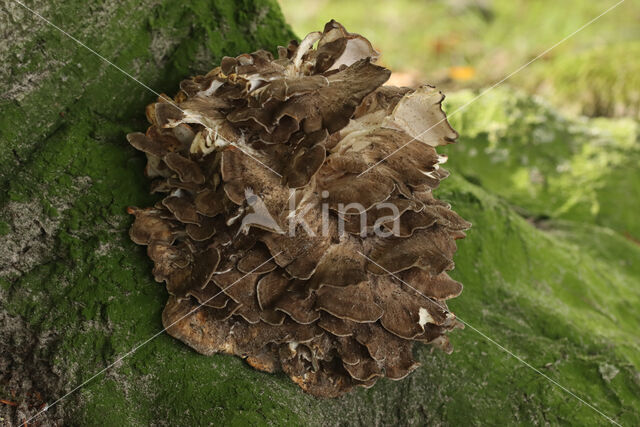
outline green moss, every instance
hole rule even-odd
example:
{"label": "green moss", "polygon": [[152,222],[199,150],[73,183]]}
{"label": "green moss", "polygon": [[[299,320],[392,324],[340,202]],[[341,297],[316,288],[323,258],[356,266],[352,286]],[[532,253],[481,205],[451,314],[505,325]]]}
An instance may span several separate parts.
{"label": "green moss", "polygon": [[[528,216],[559,218],[587,222],[610,227],[621,232],[640,238],[640,225],[635,214],[640,208],[640,170],[636,166],[640,160],[640,148],[637,143],[640,133],[638,123],[630,119],[603,119],[588,121],[581,119],[570,119],[560,115],[541,100],[499,88],[493,90],[464,108],[464,113],[453,114],[450,121],[461,135],[460,143],[444,148],[450,157],[449,169],[464,176],[504,198]],[[454,111],[472,100],[477,95],[469,90],[449,95],[446,101],[446,110]],[[624,199],[624,209],[619,205]]]}
{"label": "green moss", "polygon": [[8,223],[4,221],[0,221],[0,236],[4,236],[8,234],[11,230],[11,227]]}
{"label": "green moss", "polygon": [[[234,55],[264,47],[272,50],[279,44],[285,44],[293,35],[282,19],[279,9],[271,0],[244,0],[240,2],[208,0],[198,0],[187,3],[164,1],[128,1],[115,4],[107,3],[88,8],[80,1],[61,2],[45,16],[148,86],[160,92],[176,93],[180,79],[196,73],[206,73],[218,63],[223,55]],[[112,131],[123,125],[134,128],[143,127],[143,107],[155,98],[154,94],[93,54],[16,5],[16,14],[26,14],[24,19],[15,19],[30,36],[15,48],[31,54],[10,56],[3,64],[15,81],[30,75],[38,84],[23,90],[17,100],[0,100],[0,132],[4,146],[0,153],[0,163],[4,164],[0,177],[0,188],[7,186],[12,173],[31,161],[34,153],[40,150],[54,151],[58,149],[47,142],[61,134],[83,134],[82,130],[99,129],[98,123],[113,121]],[[21,200],[29,190],[25,187],[10,193],[12,200]],[[68,186],[68,177],[55,175],[61,186]]]}
{"label": "green moss", "polygon": [[[454,277],[465,284],[465,293],[450,304],[460,317],[576,392],[625,425],[640,422],[634,409],[640,389],[635,379],[640,365],[638,344],[633,340],[640,320],[636,308],[640,302],[638,279],[640,247],[606,229],[566,222],[545,224],[546,231],[537,230],[512,211],[507,205],[455,175],[444,183],[438,195],[451,202],[458,211],[475,224],[467,239],[461,242]],[[236,358],[224,356],[204,357],[163,334],[134,352],[106,376],[94,380],[62,404],[73,409],[71,419],[80,424],[130,425],[161,422],[199,424],[215,419],[225,424],[286,423],[337,424],[346,419],[360,422],[465,424],[479,419],[487,423],[599,423],[593,413],[468,328],[452,335],[456,351],[449,356],[420,347],[416,353],[424,366],[403,382],[382,381],[370,390],[360,390],[337,400],[318,400],[300,392],[287,377],[256,372]],[[159,316],[167,294],[152,278],[144,249],[131,243],[126,236],[128,221],[121,210],[107,241],[101,233],[104,218],[87,216],[90,198],[95,212],[111,211],[94,198],[103,193],[123,209],[132,195],[107,192],[108,184],[75,199],[85,214],[86,225],[74,235],[61,230],[57,238],[57,263],[40,266],[18,280],[11,289],[8,307],[28,318],[31,325],[39,329],[63,331],[52,358],[70,384],[78,384],[162,329]],[[123,173],[113,161],[112,167],[95,173],[114,186]],[[621,370],[609,383],[602,379],[599,368],[606,364]],[[147,185],[135,176],[129,177],[128,186]],[[119,161],[128,164],[124,153]],[[111,408],[107,417],[99,415]],[[119,153],[130,151],[122,146]]]}
{"label": "green moss", "polygon": [[640,41],[629,42],[599,46],[571,56],[560,56],[551,63],[534,71],[539,75],[533,82],[543,81],[548,84],[540,91],[555,103],[575,112],[592,116],[627,116],[640,118]]}

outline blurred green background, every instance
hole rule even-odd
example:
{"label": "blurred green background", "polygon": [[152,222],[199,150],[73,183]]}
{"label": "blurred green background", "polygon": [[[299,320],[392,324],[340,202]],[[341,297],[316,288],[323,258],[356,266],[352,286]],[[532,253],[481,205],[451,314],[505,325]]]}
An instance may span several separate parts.
{"label": "blurred green background", "polygon": [[[350,31],[365,34],[382,54],[381,63],[395,72],[393,83],[408,85],[427,82],[445,90],[491,86],[573,33],[617,3],[617,1],[553,0],[383,0],[374,2],[365,0],[279,0],[285,18],[299,36],[321,29],[326,21],[336,18]],[[640,109],[640,1],[628,0],[569,38],[508,80],[508,84],[545,97],[561,108],[589,115],[624,116],[638,117]]]}

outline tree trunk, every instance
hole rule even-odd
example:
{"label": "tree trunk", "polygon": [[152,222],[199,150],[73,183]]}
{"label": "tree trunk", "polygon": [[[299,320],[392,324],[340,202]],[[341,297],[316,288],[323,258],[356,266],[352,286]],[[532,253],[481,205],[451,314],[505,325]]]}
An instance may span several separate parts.
{"label": "tree trunk", "polygon": [[[452,276],[466,287],[450,307],[472,327],[450,334],[455,350],[450,356],[417,345],[416,357],[423,365],[403,381],[379,381],[371,390],[360,389],[337,399],[317,399],[304,393],[285,376],[259,373],[234,356],[203,356],[162,332],[161,312],[168,297],[163,285],[154,282],[145,249],[129,240],[127,206],[149,206],[155,201],[143,172],[146,159],[126,142],[126,133],[146,128],[144,107],[161,93],[175,94],[181,79],[213,69],[223,57],[286,44],[293,37],[274,0],[121,0],[32,0],[25,4],[132,76],[126,75],[15,2],[5,0],[0,7],[0,237],[0,424],[19,425],[39,413],[28,425],[243,425],[250,424],[375,425],[568,424],[591,425],[605,419],[496,346],[497,342],[624,425],[639,425],[638,400],[640,393],[638,326],[640,246],[637,241],[637,166],[640,153],[630,141],[637,141],[637,128],[616,122],[608,123],[625,141],[602,144],[603,124],[562,118],[546,105],[500,88],[462,112],[452,124],[461,131],[461,142],[450,149],[452,177],[443,182],[438,196],[475,225],[459,248]],[[566,178],[533,197],[527,177],[549,171],[544,177]],[[575,209],[558,217],[551,205],[577,199]],[[476,94],[461,92],[445,108],[464,104]],[[538,144],[541,129],[556,136],[552,143]],[[555,173],[564,164],[575,165],[576,176]],[[594,211],[582,198],[601,206]],[[613,230],[630,232],[627,240]],[[474,327],[496,341],[487,341]]]}
{"label": "tree trunk", "polygon": [[[21,424],[43,405],[54,401],[162,328],[160,318],[164,289],[153,281],[142,250],[128,241],[126,206],[149,204],[148,182],[142,174],[144,158],[125,141],[125,133],[145,127],[144,107],[161,93],[176,94],[180,80],[195,74],[203,74],[218,65],[223,55],[235,55],[263,48],[272,50],[294,38],[274,0],[122,1],[26,1],[25,8],[13,0],[0,3],[0,172],[0,398],[19,405],[0,404],[0,423]],[[164,335],[123,361],[125,371],[114,369],[68,397],[32,421],[36,423],[111,424],[161,422],[190,423],[180,417],[191,410],[191,421],[212,413],[217,404],[209,392],[177,403],[185,388],[207,386],[210,381],[190,370],[188,381],[181,366],[196,355]],[[133,388],[114,378],[130,374],[136,360],[159,358],[162,366],[137,368]],[[35,12],[69,34],[71,38],[36,16]],[[207,358],[198,362],[202,368],[218,362]],[[198,411],[192,405],[198,401],[204,405]],[[169,352],[157,349],[169,345]]]}

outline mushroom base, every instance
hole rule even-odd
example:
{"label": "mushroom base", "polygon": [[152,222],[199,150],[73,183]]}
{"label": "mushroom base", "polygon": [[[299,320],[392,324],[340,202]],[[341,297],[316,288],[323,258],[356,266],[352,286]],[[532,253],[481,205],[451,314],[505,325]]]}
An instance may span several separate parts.
{"label": "mushroom base", "polygon": [[[357,327],[353,338],[346,340],[323,330],[314,324],[307,325],[293,324],[278,327],[261,322],[252,325],[237,315],[223,320],[216,320],[216,309],[201,305],[192,298],[181,299],[170,295],[162,315],[162,322],[168,333],[204,355],[220,353],[243,357],[252,368],[271,373],[282,371],[306,392],[318,397],[331,398],[338,397],[358,386],[369,388],[382,376],[398,381],[420,366],[413,358],[412,351],[413,342],[390,335],[383,337],[385,344],[382,352],[377,353],[377,361],[362,351],[382,344],[378,334],[386,334],[379,324],[363,324],[359,332]],[[446,335],[438,335],[428,342],[448,352],[452,349]],[[352,365],[345,364],[345,357],[350,352]],[[460,323],[454,323],[448,330],[460,327]]]}

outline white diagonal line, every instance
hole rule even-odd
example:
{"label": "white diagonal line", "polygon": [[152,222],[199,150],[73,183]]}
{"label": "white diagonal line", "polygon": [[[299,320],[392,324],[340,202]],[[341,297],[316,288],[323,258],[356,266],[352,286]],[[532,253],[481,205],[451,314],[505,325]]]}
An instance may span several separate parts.
{"label": "white diagonal line", "polygon": [[[27,420],[27,423],[78,390],[125,358],[134,353],[140,348],[163,333],[169,328],[192,314],[207,303],[277,256],[278,253],[212,297],[208,299],[171,324],[143,342],[91,377],[61,397]],[[18,0],[13,0],[18,4],[77,43],[145,88],[159,97],[165,99],[177,108],[184,112],[181,108],[165,95],[160,94],[82,42]],[[545,374],[468,323],[457,317],[458,320],[513,357],[602,416],[613,424],[620,425],[614,420]],[[620,1],[545,51],[481,93],[470,101],[452,112],[449,117],[462,110],[475,101],[556,47],[623,3],[625,0]],[[442,122],[447,119],[442,120],[421,133],[399,148],[363,172],[359,176],[367,172]],[[382,267],[362,253],[358,251],[359,254],[375,264],[430,301],[442,308],[437,302],[419,291]],[[236,145],[232,145],[279,176],[281,175]]]}
{"label": "white diagonal line", "polygon": [[[37,17],[56,29],[98,57],[105,62],[136,82],[143,87],[157,96],[163,99],[184,113],[188,114],[168,96],[159,93],[145,84],[129,73],[106,58],[90,47],[44,17],[18,0],[14,0],[14,1]],[[254,156],[251,155],[244,150],[226,140],[221,136],[217,136],[221,139],[237,148],[242,152],[281,178],[283,176],[281,175]]]}
{"label": "white diagonal line", "polygon": [[[33,419],[37,417],[83,387],[97,377],[157,337],[162,334],[169,328],[193,313],[210,301],[271,260],[281,253],[281,251],[251,271],[196,307],[180,318],[152,336],[143,342],[135,346],[129,351],[76,387],[41,410],[24,422],[28,423]],[[165,95],[163,95],[151,88],[123,69],[112,62],[73,36],[18,0],[14,1],[40,19],[56,29],[128,77],[136,82],[140,85],[160,98],[164,99],[182,112],[186,114],[184,110],[171,99]],[[280,177],[282,176],[264,163],[233,143],[225,140],[227,142]],[[221,136],[218,137],[224,140]]]}
{"label": "white diagonal line", "polygon": [[175,106],[180,109],[172,100],[167,97],[162,95],[143,83],[139,80],[123,69],[107,59],[103,56],[82,42],[41,15],[37,12],[27,6],[19,0],[14,0],[14,1],[33,14],[65,35],[92,53],[97,56],[102,60],[115,68],[145,88],[159,97],[162,97],[166,99]]}
{"label": "white diagonal line", "polygon": [[[605,414],[594,406],[583,399],[570,390],[524,360],[520,357],[491,338],[470,324],[456,315],[456,319],[479,334],[488,341],[520,362],[552,383],[576,399],[599,414],[613,424],[621,427],[621,425],[613,419]],[[434,303],[443,310],[445,308],[432,299],[421,292],[414,287],[391,272],[358,250],[357,252],[363,257],[380,268],[428,300]]]}
{"label": "white diagonal line", "polygon": [[278,256],[283,251],[280,251],[264,262],[214,295],[191,310],[189,312],[161,330],[143,342],[135,346],[129,351],[79,385],[67,393],[50,404],[47,404],[44,409],[43,409],[25,421],[26,424],[63,400],[67,397],[80,389],[97,377],[127,357],[134,353],[139,349],[163,333],[168,329],[177,323],[183,320],[187,317],[191,315],[207,303],[215,298],[258,269]]}
{"label": "white diagonal line", "polygon": [[463,110],[471,104],[531,64],[555,48],[605,15],[623,3],[626,0],[621,0],[609,8],[552,46],[541,53],[537,56],[506,76],[502,79],[485,90],[468,102],[453,111],[449,115],[416,136],[403,145],[392,152],[356,176],[359,177],[365,174],[408,145],[455,114]]}
{"label": "white diagonal line", "polygon": [[236,148],[243,153],[266,168],[279,177],[282,178],[282,175],[252,155],[247,151],[242,148],[236,144],[235,143],[231,143],[227,141],[230,145]]}

